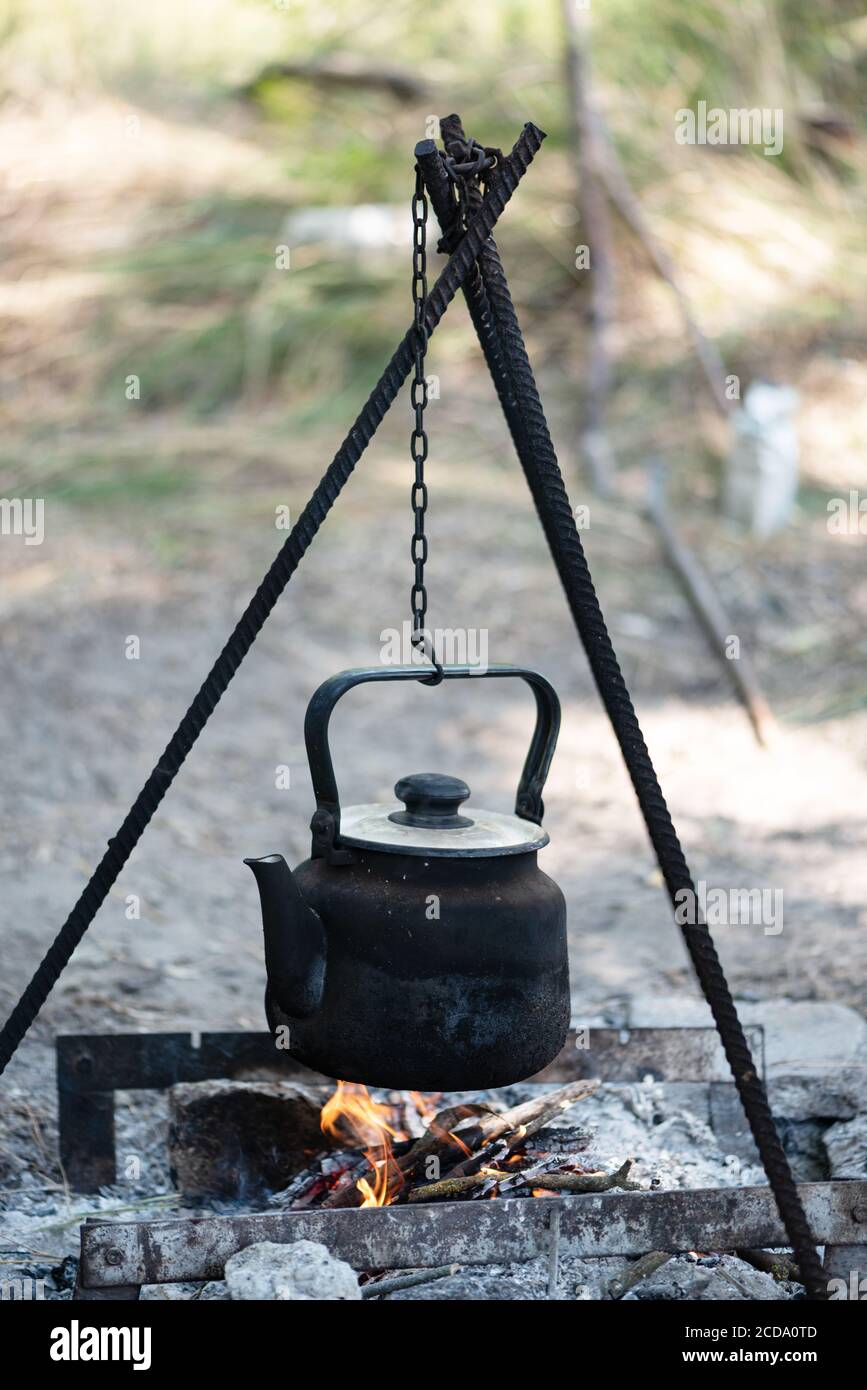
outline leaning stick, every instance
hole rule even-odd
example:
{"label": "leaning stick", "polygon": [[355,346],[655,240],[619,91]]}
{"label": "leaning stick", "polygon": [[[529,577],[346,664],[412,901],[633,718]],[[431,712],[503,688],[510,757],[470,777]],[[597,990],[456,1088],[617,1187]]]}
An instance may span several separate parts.
{"label": "leaning stick", "polygon": [[432,1269],[426,1269],[364,1285],[361,1291],[362,1300],[383,1296],[408,1288],[426,1284],[458,1273],[462,1269],[458,1263]]}
{"label": "leaning stick", "polygon": [[748,653],[741,651],[735,660],[728,657],[726,648],[731,631],[730,621],[709,577],[675,528],[666,502],[663,466],[657,462],[650,465],[646,505],[646,514],[656,528],[666,560],[676,575],[714,653],[719,660],[747,713],[760,746],[768,746],[777,730],[774,718]]}
{"label": "leaning stick", "polygon": [[[486,1163],[506,1158],[525,1145],[526,1141],[544,1127],[552,1117],[552,1110],[550,1106],[542,1107],[536,1116],[521,1123],[512,1131],[487,1140],[482,1148],[467,1157],[449,1171],[449,1176],[456,1176],[473,1172]],[[544,1098],[550,1101],[560,1093]],[[595,1082],[591,1087],[595,1090],[599,1083]],[[579,1096],[579,1100],[585,1097]]]}
{"label": "leaning stick", "polygon": [[597,132],[605,147],[604,157],[600,159],[598,168],[611,202],[643,247],[656,273],[669,287],[675,299],[714,403],[722,416],[728,419],[731,404],[726,394],[726,371],[721,355],[715,343],[704,334],[695,317],[672,258],[652,231],[639,201],[632,189],[605,121],[597,116]]}

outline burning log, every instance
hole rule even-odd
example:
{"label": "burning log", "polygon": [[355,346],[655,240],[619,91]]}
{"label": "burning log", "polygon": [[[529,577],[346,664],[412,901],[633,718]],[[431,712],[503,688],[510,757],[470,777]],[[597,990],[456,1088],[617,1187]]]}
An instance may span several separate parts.
{"label": "burning log", "polygon": [[466,1158],[449,1169],[449,1176],[464,1176],[485,1159],[480,1150],[509,1134],[513,1147],[517,1147],[556,1115],[594,1093],[600,1083],[595,1080],[577,1080],[557,1090],[501,1112],[482,1113],[474,1126],[459,1125],[451,1131],[442,1123],[444,1116],[450,1116],[455,1112],[444,1112],[432,1122],[431,1129],[445,1135],[442,1139],[420,1140],[401,1163],[404,1175],[412,1174],[425,1159],[432,1154],[442,1158],[457,1146],[464,1150]]}
{"label": "burning log", "polygon": [[[497,1181],[508,1181],[520,1175],[490,1168],[492,1163],[506,1160],[551,1119],[593,1093],[598,1087],[598,1081],[581,1080],[502,1112],[482,1113],[472,1125],[460,1124],[452,1131],[443,1124],[443,1115],[437,1116],[430,1126],[438,1135],[420,1140],[400,1162],[404,1176],[412,1175],[423,1161],[433,1155],[441,1158],[458,1143],[468,1155],[449,1169],[445,1176],[433,1183],[413,1188],[407,1198],[412,1202],[453,1198]],[[454,1112],[445,1112],[450,1122]]]}
{"label": "burning log", "polygon": [[472,1117],[480,1117],[498,1121],[501,1114],[488,1105],[468,1105],[453,1107],[437,1113],[429,1123],[428,1131],[413,1145],[401,1163],[401,1170],[405,1176],[410,1176],[426,1163],[429,1158],[434,1157],[441,1160],[450,1151],[458,1150],[470,1156],[473,1147],[470,1134],[465,1137],[456,1133],[462,1122]]}
{"label": "burning log", "polygon": [[323,1132],[343,1140],[352,1139],[362,1147],[368,1170],[355,1180],[341,1183],[329,1193],[322,1205],[334,1207],[388,1204],[403,1181],[395,1156],[395,1142],[402,1138],[395,1125],[393,1106],[372,1100],[365,1085],[341,1082],[322,1110],[321,1125]]}
{"label": "burning log", "polygon": [[[401,1154],[398,1145],[382,1142],[366,1151],[371,1168],[380,1168],[384,1165],[388,1168],[387,1181],[377,1183],[377,1196],[382,1198],[376,1205],[389,1204],[399,1196],[408,1178],[418,1166],[431,1156],[439,1157],[450,1148],[458,1147],[461,1152],[470,1152],[467,1146],[453,1131],[461,1121],[471,1117],[497,1114],[488,1105],[460,1105],[440,1112],[430,1121],[428,1131]],[[368,1204],[368,1191],[356,1184],[347,1184],[332,1192],[322,1204],[327,1207],[344,1208]]]}
{"label": "burning log", "polygon": [[[370,1164],[365,1153],[355,1151],[342,1154],[343,1164],[338,1173],[336,1184],[328,1181],[327,1174],[324,1179],[324,1186],[317,1187],[315,1197],[323,1197],[322,1205],[338,1205],[334,1198],[347,1191],[356,1189],[356,1183],[370,1172]],[[309,1204],[303,1197],[292,1203],[293,1209],[300,1209]]]}
{"label": "burning log", "polygon": [[[486,1104],[461,1104],[433,1114],[425,1113],[425,1099],[413,1093],[410,1100],[427,1124],[427,1130],[415,1140],[403,1137],[410,1125],[401,1123],[399,1106],[374,1100],[362,1085],[341,1083],[322,1109],[321,1127],[334,1141],[355,1142],[357,1147],[322,1156],[277,1197],[280,1205],[294,1210],[388,1205],[397,1202],[422,1202],[484,1196],[505,1185],[518,1196],[530,1195],[531,1183],[545,1186],[549,1168],[567,1161],[563,1154],[544,1154],[527,1164],[526,1143],[556,1116],[595,1092],[598,1081],[582,1079],[501,1112]],[[603,1191],[602,1181],[615,1186],[616,1175],[585,1174],[586,1188],[563,1185],[563,1190]],[[430,1172],[430,1159],[438,1162],[435,1182],[416,1181]],[[565,1174],[573,1184],[582,1174]]]}

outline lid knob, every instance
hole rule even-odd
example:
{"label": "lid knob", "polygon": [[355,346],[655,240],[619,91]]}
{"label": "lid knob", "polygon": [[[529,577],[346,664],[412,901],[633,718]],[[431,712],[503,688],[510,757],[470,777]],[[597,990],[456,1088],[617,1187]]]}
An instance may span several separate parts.
{"label": "lid knob", "polygon": [[391,812],[389,819],[398,824],[435,829],[447,829],[468,827],[474,824],[471,818],[458,814],[459,807],[470,795],[470,790],[466,783],[459,778],[435,773],[419,773],[407,776],[396,783],[394,790],[398,799],[404,802],[406,810]]}

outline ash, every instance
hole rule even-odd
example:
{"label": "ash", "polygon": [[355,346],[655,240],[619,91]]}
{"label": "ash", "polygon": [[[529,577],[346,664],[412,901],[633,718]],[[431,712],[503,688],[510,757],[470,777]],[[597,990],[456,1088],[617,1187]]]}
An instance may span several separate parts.
{"label": "ash", "polygon": [[[166,1155],[167,1099],[163,1094],[139,1092],[117,1095],[117,1148],[119,1181],[95,1195],[79,1196],[29,1170],[22,1158],[14,1181],[0,1193],[0,1238],[7,1297],[73,1298],[79,1225],[89,1216],[126,1220],[228,1214],[252,1210],[250,1203],[224,1200],[190,1203],[172,1188]],[[551,1121],[528,1142],[527,1151],[578,1155],[585,1170],[613,1171],[632,1158],[631,1177],[645,1190],[762,1185],[765,1175],[758,1164],[729,1152],[710,1126],[706,1086],[660,1083],[649,1078],[636,1085],[602,1085],[596,1095]],[[502,1266],[466,1266],[446,1277],[380,1295],[390,1300],[433,1300],[758,1299],[801,1298],[804,1290],[794,1282],[780,1282],[730,1253],[703,1252],[669,1258],[629,1288],[629,1274],[637,1261],[620,1258],[561,1260],[555,1285],[545,1260]],[[511,1107],[553,1088],[523,1084],[488,1093],[445,1094],[441,1107],[472,1101]],[[184,1300],[228,1297],[224,1284],[168,1285],[145,1287],[141,1297]],[[376,1283],[409,1270],[361,1274],[364,1296],[376,1300]],[[280,1193],[258,1203],[260,1211],[281,1205]],[[374,1100],[394,1101],[394,1092],[373,1091]]]}

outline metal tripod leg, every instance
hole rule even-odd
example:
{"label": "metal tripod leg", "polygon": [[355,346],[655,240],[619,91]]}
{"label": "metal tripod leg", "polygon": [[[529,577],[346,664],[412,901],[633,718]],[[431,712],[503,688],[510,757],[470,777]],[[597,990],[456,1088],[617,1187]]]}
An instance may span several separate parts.
{"label": "metal tripod leg", "polygon": [[[488,236],[478,255],[479,274],[467,277],[462,288],[485,357],[598,690],[621,749],[671,900],[676,907],[681,891],[695,893],[693,882],[667,807],[599,606],[496,244]],[[827,1285],[795,1184],[709,931],[702,921],[681,928],[700,985],[714,1016],[744,1109],[801,1268],[802,1279],[813,1297],[827,1297]],[[457,234],[453,196],[439,157],[416,151],[447,246]],[[458,116],[450,116],[441,123],[444,142],[465,138]]]}

